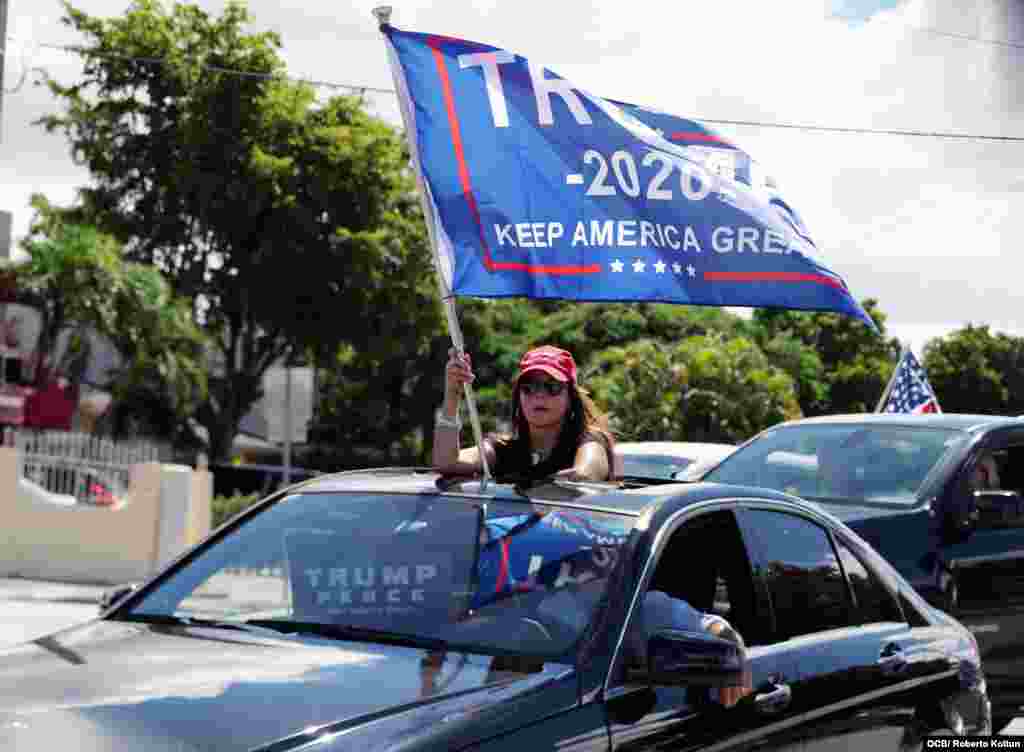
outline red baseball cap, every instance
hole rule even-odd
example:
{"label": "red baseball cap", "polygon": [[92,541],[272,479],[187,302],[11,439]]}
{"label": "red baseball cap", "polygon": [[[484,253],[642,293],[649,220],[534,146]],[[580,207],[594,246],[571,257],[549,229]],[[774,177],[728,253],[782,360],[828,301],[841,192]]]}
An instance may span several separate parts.
{"label": "red baseball cap", "polygon": [[516,377],[517,382],[525,373],[539,371],[545,373],[560,382],[566,382],[577,383],[577,368],[572,356],[568,351],[552,346],[542,346],[530,350],[523,355],[520,361],[519,372]]}

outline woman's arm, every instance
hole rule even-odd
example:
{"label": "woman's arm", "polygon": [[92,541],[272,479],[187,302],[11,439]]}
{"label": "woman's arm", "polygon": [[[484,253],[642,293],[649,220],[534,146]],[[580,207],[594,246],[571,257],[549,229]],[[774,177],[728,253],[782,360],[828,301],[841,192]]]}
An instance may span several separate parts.
{"label": "woman's arm", "polygon": [[[482,468],[478,447],[460,449],[459,443],[461,428],[459,417],[459,410],[464,384],[470,384],[476,379],[472,371],[470,356],[464,352],[461,359],[453,348],[449,353],[449,360],[446,366],[445,395],[444,402],[438,413],[433,436],[432,464],[435,469],[447,474],[474,474]],[[493,451],[486,442],[484,444],[489,466],[493,467]]]}
{"label": "woman's arm", "polygon": [[557,473],[557,477],[562,477],[572,480],[606,481],[610,479],[612,470],[608,463],[608,453],[605,446],[599,440],[588,440],[583,442],[577,450],[573,467]]}
{"label": "woman's arm", "polygon": [[[475,446],[463,449],[458,448],[458,430],[435,428],[434,450],[432,459],[433,467],[442,473],[453,475],[468,475],[482,471],[482,464],[480,460],[479,449]],[[485,439],[484,448],[488,461],[489,468],[493,468],[495,463],[493,448]],[[451,439],[443,434],[455,434],[453,453],[450,447]],[[444,445],[439,452],[439,440]]]}

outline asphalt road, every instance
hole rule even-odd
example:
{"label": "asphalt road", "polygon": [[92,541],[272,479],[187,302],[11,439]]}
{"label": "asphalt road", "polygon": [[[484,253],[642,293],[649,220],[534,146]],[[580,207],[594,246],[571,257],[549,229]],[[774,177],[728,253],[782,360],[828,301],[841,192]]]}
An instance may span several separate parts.
{"label": "asphalt road", "polygon": [[5,601],[0,606],[2,613],[0,617],[0,649],[37,638],[84,621],[96,615],[97,609],[95,605],[18,601]]}
{"label": "asphalt road", "polygon": [[87,620],[97,614],[98,599],[106,588],[99,586],[33,581],[13,578],[0,578],[0,649],[36,638]]}

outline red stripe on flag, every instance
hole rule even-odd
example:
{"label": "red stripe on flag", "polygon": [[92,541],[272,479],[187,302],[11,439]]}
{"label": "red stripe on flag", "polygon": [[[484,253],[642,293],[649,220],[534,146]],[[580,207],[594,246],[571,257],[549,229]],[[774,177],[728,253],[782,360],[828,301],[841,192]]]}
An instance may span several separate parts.
{"label": "red stripe on flag", "polygon": [[484,253],[484,265],[490,271],[524,271],[531,274],[568,275],[600,273],[600,264],[593,264],[583,266],[561,265],[536,265],[519,262],[496,262],[492,259],[482,220],[472,187],[457,114],[455,107],[455,100],[450,80],[440,47],[441,42],[446,41],[445,37],[431,35],[428,39],[440,78],[451,132],[453,145],[464,196],[477,224]]}
{"label": "red stripe on flag", "polygon": [[710,281],[750,282],[761,281],[790,282],[809,282],[831,286],[841,290],[847,290],[841,282],[825,275],[795,272],[704,272],[704,280]]}
{"label": "red stripe on flag", "polygon": [[509,541],[507,538],[501,541],[501,558],[499,574],[495,586],[495,592],[500,592],[505,586],[509,576]]}
{"label": "red stripe on flag", "polygon": [[672,132],[670,138],[673,140],[702,141],[718,143],[731,146],[728,141],[716,135],[702,132]]}
{"label": "red stripe on flag", "polygon": [[584,266],[562,265],[536,265],[519,262],[492,262],[488,269],[495,270],[503,270],[522,271],[533,274],[562,275],[572,275],[598,273],[601,269],[600,264],[592,264]]}
{"label": "red stripe on flag", "polygon": [[432,35],[428,40],[441,81],[457,164],[464,195],[478,226],[480,237],[484,252],[484,263],[489,270],[493,270],[493,264],[478,207],[473,193],[461,135],[461,131],[455,107],[454,97],[443,55],[440,49],[440,43],[445,39]]}

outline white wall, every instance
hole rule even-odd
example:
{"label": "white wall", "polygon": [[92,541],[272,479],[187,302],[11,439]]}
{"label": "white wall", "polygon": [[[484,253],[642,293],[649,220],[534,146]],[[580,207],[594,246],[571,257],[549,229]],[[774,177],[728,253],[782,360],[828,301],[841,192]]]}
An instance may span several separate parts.
{"label": "white wall", "polygon": [[20,463],[17,449],[0,446],[0,556],[0,576],[75,582],[110,584],[137,581],[150,577],[163,565],[209,534],[212,475],[206,470],[195,471],[183,466],[148,463],[132,466],[128,498],[119,506],[103,507],[44,498],[19,484]]}

